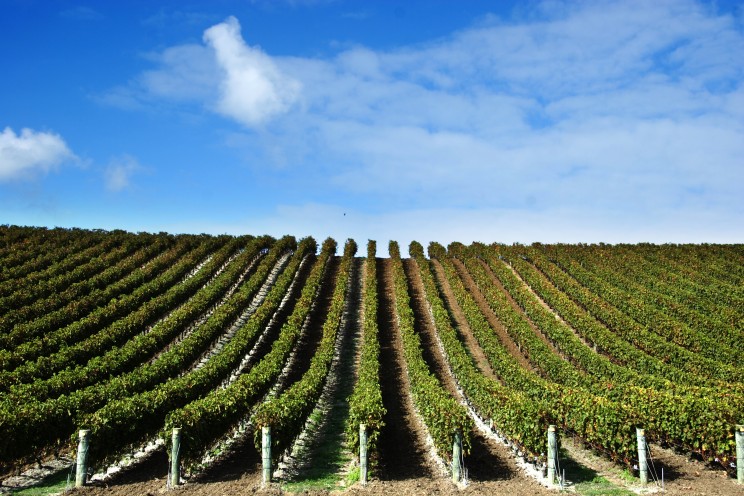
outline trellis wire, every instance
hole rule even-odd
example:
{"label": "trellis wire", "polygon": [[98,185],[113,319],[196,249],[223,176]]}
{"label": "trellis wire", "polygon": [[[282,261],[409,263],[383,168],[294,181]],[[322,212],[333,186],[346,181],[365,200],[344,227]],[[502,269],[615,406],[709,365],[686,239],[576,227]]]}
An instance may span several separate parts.
{"label": "trellis wire", "polygon": [[644,442],[646,446],[646,451],[648,455],[648,459],[646,463],[647,467],[650,468],[649,474],[652,474],[652,478],[656,486],[664,487],[663,476],[663,467],[661,468],[662,472],[661,480],[659,477],[658,473],[656,471],[652,456],[650,447],[648,443],[644,437]]}

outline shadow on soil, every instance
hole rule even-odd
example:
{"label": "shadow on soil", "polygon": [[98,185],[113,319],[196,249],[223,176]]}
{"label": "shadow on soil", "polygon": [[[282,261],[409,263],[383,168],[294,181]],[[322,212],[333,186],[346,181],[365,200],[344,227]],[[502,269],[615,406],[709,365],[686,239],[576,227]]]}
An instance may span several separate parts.
{"label": "shadow on soil", "polygon": [[260,454],[254,445],[252,434],[244,437],[237,443],[231,447],[230,452],[225,458],[217,461],[203,472],[194,478],[194,481],[203,483],[235,481],[244,477],[246,473],[254,473],[260,470]]}
{"label": "shadow on soil", "polygon": [[93,482],[89,484],[92,486],[101,487],[132,484],[136,483],[147,482],[156,479],[166,479],[168,472],[168,455],[164,448],[161,447],[153,452],[147,459],[129,468],[125,468],[106,482]]}
{"label": "shadow on soil", "polygon": [[432,475],[425,462],[426,452],[417,448],[417,436],[412,425],[413,420],[407,416],[406,399],[407,392],[402,388],[404,373],[401,362],[402,357],[398,357],[395,347],[395,316],[394,301],[386,285],[386,280],[391,283],[392,279],[388,260],[377,258],[378,287],[378,319],[380,348],[380,381],[383,403],[388,412],[383,419],[385,423],[379,439],[380,465],[380,479],[395,481],[414,479],[422,477],[426,478]]}
{"label": "shadow on soil", "polygon": [[624,488],[616,486],[609,481],[594,470],[583,465],[570,458],[565,451],[561,450],[559,457],[559,475],[565,471],[565,477],[573,487],[576,493],[585,496],[624,496],[635,494]]}
{"label": "shadow on soil", "polygon": [[465,459],[465,465],[468,472],[468,477],[474,481],[490,481],[507,480],[517,476],[502,460],[489,449],[487,442],[480,434],[476,433],[471,439],[472,447],[471,455]]}

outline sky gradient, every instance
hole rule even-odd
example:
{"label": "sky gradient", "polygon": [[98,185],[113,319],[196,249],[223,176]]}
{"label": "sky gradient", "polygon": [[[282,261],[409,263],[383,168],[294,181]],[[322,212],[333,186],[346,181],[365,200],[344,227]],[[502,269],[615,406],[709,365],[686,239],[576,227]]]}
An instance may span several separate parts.
{"label": "sky gradient", "polygon": [[0,82],[0,223],[145,231],[313,235],[317,238],[396,240],[484,242],[744,242],[744,3],[683,0],[561,2],[330,1],[94,2],[0,0],[0,54],[5,65]]}

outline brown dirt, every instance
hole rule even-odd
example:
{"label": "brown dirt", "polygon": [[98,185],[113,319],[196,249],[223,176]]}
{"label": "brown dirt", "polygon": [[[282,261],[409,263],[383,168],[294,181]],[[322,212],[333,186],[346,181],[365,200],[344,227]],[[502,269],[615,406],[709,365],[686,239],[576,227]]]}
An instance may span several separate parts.
{"label": "brown dirt", "polygon": [[[153,495],[166,493],[212,496],[231,494],[252,494],[261,484],[260,456],[254,446],[251,436],[248,437],[233,447],[229,455],[186,484],[178,488],[175,493],[167,489],[167,456],[164,450],[159,450],[146,462],[127,472],[123,472],[107,484],[100,483],[76,490],[72,494],[120,496]],[[265,494],[271,494],[268,489]]]}
{"label": "brown dirt", "polygon": [[293,356],[288,374],[283,378],[280,391],[286,390],[303,376],[309,367],[313,356],[321,341],[323,326],[329,309],[336,284],[336,277],[340,269],[341,257],[335,256],[329,260],[329,264],[323,276],[319,290],[307,319],[307,326],[295,347],[296,352]]}
{"label": "brown dirt", "polygon": [[650,447],[650,454],[657,476],[661,478],[661,468],[664,468],[665,489],[668,494],[728,495],[744,495],[744,486],[737,485],[735,478],[730,478],[723,468],[710,468],[700,461],[652,443]]}
{"label": "brown dirt", "polygon": [[249,435],[244,438],[232,448],[228,456],[212,466],[182,488],[186,494],[201,495],[212,495],[250,493],[261,485],[261,464],[260,455],[253,442],[253,436]]}
{"label": "brown dirt", "polygon": [[492,329],[496,332],[497,336],[508,352],[518,360],[521,366],[528,370],[534,371],[534,367],[521,352],[519,348],[510,336],[506,328],[498,319],[465,266],[461,261],[453,258],[452,261],[465,287],[474,299]]}
{"label": "brown dirt", "polygon": [[493,283],[499,290],[505,294],[510,304],[516,311],[520,313],[538,338],[540,338],[551,350],[555,354],[565,359],[567,358],[562,353],[542,332],[526,314],[508,291],[504,287],[499,279],[493,272],[489,265],[483,260],[478,260],[483,266]]}
{"label": "brown dirt", "polygon": [[105,483],[97,482],[83,488],[74,489],[73,494],[97,495],[102,494],[121,496],[156,494],[161,487],[165,488],[168,469],[167,452],[161,448],[153,453],[144,461],[129,469],[124,469],[109,482]]}
{"label": "brown dirt", "polygon": [[[515,276],[533,296],[540,305],[554,316],[556,320],[560,322],[573,333],[575,337],[581,341],[585,346],[597,354],[596,348],[586,341],[582,335],[562,318],[548,303],[544,301],[510,264],[505,262],[502,262],[505,266],[509,268]],[[538,268],[531,264],[530,264],[543,280],[545,284],[549,285],[557,291],[553,283],[546,278]]]}
{"label": "brown dirt", "polygon": [[416,418],[411,398],[408,380],[404,365],[403,353],[395,310],[392,268],[390,259],[377,259],[378,287],[378,327],[380,346],[380,382],[383,400],[387,413],[383,419],[385,426],[381,432],[379,443],[380,461],[380,479],[390,481],[400,481],[434,477],[437,471],[430,461],[425,440],[426,435]]}
{"label": "brown dirt", "polygon": [[409,258],[404,260],[404,269],[408,284],[408,290],[414,317],[414,328],[421,340],[423,357],[431,371],[447,391],[454,397],[458,398],[457,386],[454,379],[450,374],[448,365],[445,358],[440,351],[436,339],[436,330],[429,313],[429,306],[418,267],[415,260]]}
{"label": "brown dirt", "polygon": [[[91,486],[76,490],[71,493],[87,496],[128,496],[169,494],[182,494],[206,496],[216,496],[238,494],[279,494],[283,492],[276,484],[262,489],[258,454],[249,442],[247,449],[229,458],[231,465],[219,467],[220,476],[204,475],[199,481],[191,482],[171,492],[166,487],[166,459],[163,451],[158,453],[147,463],[151,465],[147,471],[139,470],[132,474],[122,474],[117,482],[108,486]],[[400,480],[376,480],[364,487],[356,485],[336,494],[347,494],[376,496],[433,494],[492,495],[556,494],[523,477],[482,481],[475,478],[471,468],[472,482],[464,489],[459,489],[444,478],[418,477]],[[722,471],[707,469],[703,463],[652,444],[651,449],[657,473],[664,465],[666,495],[686,495],[734,496],[744,494],[744,489]],[[619,487],[638,488],[621,476],[621,471],[615,464],[580,447],[575,447],[569,438],[562,443],[572,458],[595,471]],[[325,491],[315,491],[306,494],[330,494]]]}
{"label": "brown dirt", "polygon": [[[530,493],[540,493],[543,489],[536,481],[521,474],[508,449],[503,445],[485,436],[475,429],[471,434],[471,453],[465,460],[469,479],[481,486],[484,491],[492,483],[498,482],[497,486],[505,491],[512,482],[515,490],[530,488]],[[435,326],[430,315],[424,287],[416,262],[412,259],[406,259],[404,263],[415,320],[415,329],[420,336],[425,357],[430,369],[449,392],[458,400],[462,398],[443,354],[437,343]]]}
{"label": "brown dirt", "polygon": [[[744,494],[744,488],[738,486],[734,478],[729,477],[723,469],[711,469],[701,462],[651,443],[651,455],[656,475],[660,480],[662,467],[664,471],[664,494],[679,495],[706,495],[729,496]],[[640,481],[636,478],[630,481],[619,466],[607,459],[582,446],[580,441],[569,438],[564,438],[561,443],[566,452],[573,460],[587,467],[617,486],[632,490],[640,488]],[[650,481],[647,491],[661,491],[661,481],[656,484]],[[567,479],[572,480],[567,470]]]}
{"label": "brown dirt", "polygon": [[442,290],[445,305],[454,321],[461,337],[476,365],[479,370],[487,377],[494,380],[498,380],[484,352],[473,335],[466,318],[453,293],[440,262],[433,258],[432,263],[436,278]]}
{"label": "brown dirt", "polygon": [[[555,491],[551,491],[531,484],[517,484],[514,480],[492,481],[485,483],[472,483],[463,489],[458,488],[447,479],[416,478],[396,481],[384,480],[373,480],[364,487],[356,484],[345,490],[331,492],[324,490],[313,490],[299,493],[309,495],[325,495],[329,494],[375,496],[412,495],[484,495],[505,496],[528,495],[556,495]],[[75,490],[68,494],[84,496],[153,496],[162,494],[208,496],[243,495],[271,495],[288,494],[274,483],[266,487],[261,486],[259,477],[247,473],[244,477],[231,481],[221,481],[205,483],[188,484],[171,491],[165,487],[165,479],[133,485],[104,488],[87,487]],[[258,470],[255,475],[261,475]]]}

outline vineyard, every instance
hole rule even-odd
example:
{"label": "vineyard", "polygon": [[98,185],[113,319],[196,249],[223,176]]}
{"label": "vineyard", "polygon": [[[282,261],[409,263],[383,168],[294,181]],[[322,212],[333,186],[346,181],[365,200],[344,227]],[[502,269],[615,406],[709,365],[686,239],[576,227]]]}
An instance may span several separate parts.
{"label": "vineyard", "polygon": [[[389,258],[379,258],[374,240],[364,245],[292,237],[179,235],[2,226],[0,230],[0,479],[8,492],[20,474],[54,462],[72,487],[82,465],[86,493],[144,494],[175,486],[198,495],[290,487],[295,482],[325,477],[322,487],[358,491],[366,479],[377,492],[445,492],[471,489],[487,493],[537,494],[573,484],[577,490],[583,473],[608,466],[621,489],[659,484],[659,472],[666,469],[666,487],[679,493],[739,494],[736,439],[744,421],[744,245],[534,245],[388,244]],[[556,458],[548,447],[549,426],[557,432]]]}

